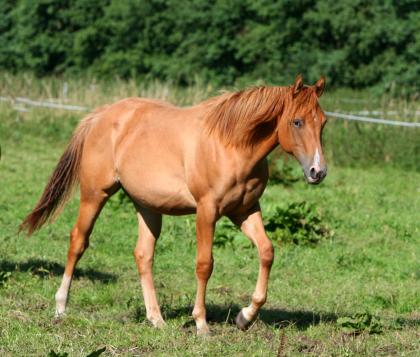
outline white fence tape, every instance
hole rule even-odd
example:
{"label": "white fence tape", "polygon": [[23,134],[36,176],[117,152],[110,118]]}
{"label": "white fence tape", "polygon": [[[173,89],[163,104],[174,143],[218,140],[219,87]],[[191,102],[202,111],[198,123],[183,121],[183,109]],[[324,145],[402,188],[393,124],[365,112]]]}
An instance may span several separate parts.
{"label": "white fence tape", "polygon": [[333,117],[340,119],[350,120],[357,121],[373,123],[381,124],[398,126],[413,127],[420,127],[420,123],[416,122],[410,122],[396,121],[379,118],[371,118],[362,116],[358,116],[349,114],[338,113],[334,112],[327,112],[326,110],[325,114],[328,116]]}
{"label": "white fence tape", "polygon": [[16,97],[15,100],[17,102],[32,106],[49,108],[58,109],[70,110],[77,111],[88,111],[88,108],[76,105],[68,105],[50,102],[42,101],[35,101],[27,98],[21,97]]}
{"label": "white fence tape", "polygon": [[[75,105],[69,105],[56,103],[48,101],[37,101],[22,97],[4,97],[0,96],[0,101],[9,101],[13,103],[18,103],[30,106],[41,107],[53,109],[59,109],[77,111],[82,111],[84,112],[89,111],[89,108],[81,106]],[[325,114],[330,117],[341,119],[372,123],[389,125],[411,127],[420,127],[420,123],[416,122],[409,122],[397,121],[380,118],[372,118],[363,116],[333,112],[326,111]],[[15,106],[15,109],[19,111],[27,111],[25,107],[19,106]]]}
{"label": "white fence tape", "polygon": [[404,109],[403,111],[389,110],[391,111],[375,110],[368,110],[352,111],[347,114],[349,114],[361,116],[366,116],[368,117],[373,115],[374,116],[381,116],[385,115],[390,116],[397,116],[402,114],[400,113],[404,113],[404,115],[408,115],[414,117],[420,116],[420,110],[414,110]]}
{"label": "white fence tape", "polygon": [[[0,96],[0,101],[7,101],[7,102],[23,104],[28,106],[41,107],[53,109],[59,109],[75,111],[82,111],[84,112],[89,111],[89,108],[81,106],[75,105],[70,105],[57,103],[50,101],[37,101],[22,97],[4,97]],[[14,108],[19,111],[29,111],[24,108],[20,106],[15,106]]]}

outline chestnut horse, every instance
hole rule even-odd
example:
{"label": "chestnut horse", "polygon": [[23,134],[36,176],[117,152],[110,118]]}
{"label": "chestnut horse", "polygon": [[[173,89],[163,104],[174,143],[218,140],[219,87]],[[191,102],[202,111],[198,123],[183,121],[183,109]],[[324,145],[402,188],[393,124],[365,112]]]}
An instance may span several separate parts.
{"label": "chestnut horse", "polygon": [[196,268],[197,291],[193,313],[198,335],[209,334],[209,329],[206,320],[205,297],[207,283],[213,268],[212,246],[216,221],[222,216],[228,216],[257,247],[259,258],[259,275],[250,305],[239,312],[235,322],[239,328],[246,329],[255,318],[266,300],[269,275],[273,259],[273,247],[264,230],[259,201],[268,181],[268,167],[266,157],[278,144],[300,162],[308,183],[317,184],[326,176],[326,166],[321,145],[321,133],[326,119],[318,103],[326,82],[321,78],[312,86],[304,86],[299,75],[291,87],[258,87],[218,96],[191,107],[180,108],[159,100],[129,98],[99,109],[81,121],[50,179],[37,205],[19,227],[31,234],[53,218],[68,199],[76,183],[80,183],[80,206],[77,221],[71,232],[67,261],[61,285],[55,295],[57,317],[64,313],[75,266],[89,244],[89,237],[96,219],[109,197],[121,187],[129,195],[137,210],[139,236],[134,255],[140,277],[148,321],[158,328],[164,325],[154,286],[152,271],[155,244],[160,234],[163,214],[173,215],[196,214],[196,231],[197,245]]}

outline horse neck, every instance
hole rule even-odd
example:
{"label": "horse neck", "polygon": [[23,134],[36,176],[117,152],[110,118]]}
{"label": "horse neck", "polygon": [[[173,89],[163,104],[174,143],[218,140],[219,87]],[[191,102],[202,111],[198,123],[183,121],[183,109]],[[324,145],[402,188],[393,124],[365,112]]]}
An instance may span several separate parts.
{"label": "horse neck", "polygon": [[278,146],[278,137],[275,131],[274,132],[258,142],[253,144],[252,146],[248,146],[242,149],[246,162],[252,167],[265,158]]}

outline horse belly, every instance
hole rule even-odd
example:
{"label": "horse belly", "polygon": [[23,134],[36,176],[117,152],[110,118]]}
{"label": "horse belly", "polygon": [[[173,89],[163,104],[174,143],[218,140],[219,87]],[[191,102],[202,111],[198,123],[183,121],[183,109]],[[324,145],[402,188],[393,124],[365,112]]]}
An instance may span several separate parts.
{"label": "horse belly", "polygon": [[147,159],[139,160],[132,160],[128,159],[123,166],[125,169],[121,170],[119,179],[124,189],[135,203],[163,214],[175,215],[190,214],[195,212],[196,207],[196,203],[180,173],[170,162],[152,162]]}
{"label": "horse belly", "polygon": [[163,214],[174,215],[182,215],[195,213],[196,209],[195,201],[189,192],[181,187],[178,182],[169,182],[167,180],[161,184],[156,185],[155,183],[149,185],[143,181],[140,187],[126,189],[124,185],[123,186],[134,202],[139,205],[145,207]]}

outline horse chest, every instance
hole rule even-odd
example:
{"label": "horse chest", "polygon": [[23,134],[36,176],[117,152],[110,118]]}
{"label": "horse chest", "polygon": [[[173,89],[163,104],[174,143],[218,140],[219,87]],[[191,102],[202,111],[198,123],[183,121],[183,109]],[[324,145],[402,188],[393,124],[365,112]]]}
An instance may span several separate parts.
{"label": "horse chest", "polygon": [[258,201],[262,194],[266,185],[266,180],[259,178],[252,178],[240,183],[235,185],[225,192],[220,202],[219,207],[219,213],[223,215],[235,213],[239,213],[247,211],[250,208]]}
{"label": "horse chest", "polygon": [[268,180],[268,164],[266,160],[262,160],[254,164],[247,165],[245,162],[231,166],[235,167],[228,176],[218,177],[224,182],[220,185],[214,185],[220,189],[217,195],[218,199],[218,210],[221,215],[238,214],[246,212],[256,204],[263,193]]}

